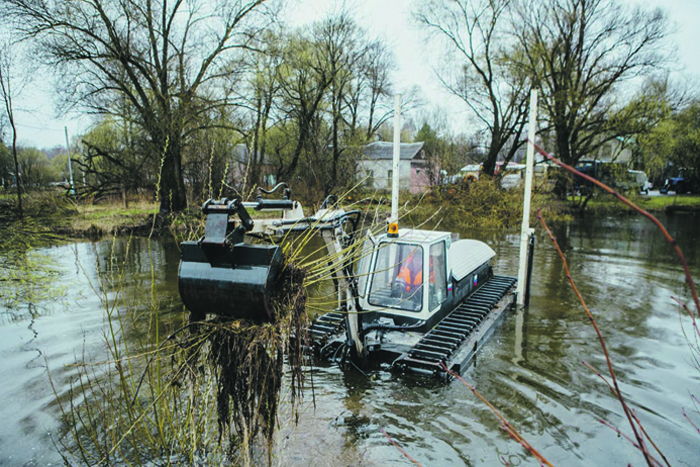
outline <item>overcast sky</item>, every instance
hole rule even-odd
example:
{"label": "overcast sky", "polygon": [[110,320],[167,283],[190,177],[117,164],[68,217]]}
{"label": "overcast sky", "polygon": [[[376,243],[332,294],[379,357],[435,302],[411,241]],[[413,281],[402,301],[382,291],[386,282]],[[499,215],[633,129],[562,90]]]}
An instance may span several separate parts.
{"label": "overcast sky", "polygon": [[[454,114],[454,121],[459,122],[457,127],[470,134],[466,109],[442,91],[430,65],[435,62],[436,52],[424,46],[422,32],[414,27],[411,20],[411,7],[417,0],[346,0],[357,20],[377,36],[385,39],[395,55],[398,68],[394,77],[397,91],[401,92],[418,85],[428,106],[427,111],[434,107],[440,107]],[[41,80],[28,90],[16,106],[31,110],[18,112],[18,134],[21,144],[47,148],[65,144],[64,126],[67,126],[71,137],[86,131],[91,122],[90,118],[71,115],[56,119],[50,80]],[[700,0],[632,0],[647,7],[660,6],[667,10],[676,30],[672,37],[677,49],[678,61],[674,67],[685,75],[700,77]],[[337,2],[330,0],[284,0],[288,3],[285,15],[291,25],[301,25],[324,17]]]}

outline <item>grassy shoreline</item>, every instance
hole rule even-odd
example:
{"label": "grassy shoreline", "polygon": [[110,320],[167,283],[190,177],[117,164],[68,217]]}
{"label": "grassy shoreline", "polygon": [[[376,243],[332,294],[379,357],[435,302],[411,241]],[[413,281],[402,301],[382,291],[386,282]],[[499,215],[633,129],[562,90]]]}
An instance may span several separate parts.
{"label": "grassy shoreline", "polygon": [[[196,207],[174,216],[161,216],[157,202],[146,200],[132,200],[125,209],[121,201],[94,203],[78,203],[67,199],[64,195],[51,192],[30,194],[25,199],[25,216],[41,233],[70,238],[86,238],[95,239],[114,234],[130,234],[140,236],[156,235],[175,230],[191,230],[195,224],[203,223],[201,211]],[[489,189],[453,196],[430,195],[425,199],[414,198],[408,200],[407,206],[414,210],[406,219],[413,223],[419,223],[439,209],[444,217],[461,217],[457,214],[447,216],[443,213],[452,211],[467,212],[470,224],[503,228],[519,226],[522,195],[511,191],[501,192]],[[559,200],[550,195],[536,194],[533,200],[533,209],[540,207],[546,210],[553,221],[565,221],[573,217],[592,215],[632,214],[632,209],[621,203],[611,195],[600,193],[588,202],[584,211],[580,209],[580,199]],[[667,195],[651,196],[633,195],[629,199],[643,209],[652,212],[700,212],[700,195]],[[15,198],[11,195],[0,196],[0,232],[16,229],[18,221],[15,208]],[[376,206],[370,204],[352,207],[370,213],[376,210]],[[444,227],[459,223],[459,219],[445,222]]]}
{"label": "grassy shoreline", "polygon": [[[655,213],[664,212],[670,213],[675,212],[695,212],[700,211],[700,196],[696,195],[668,195],[648,196],[635,194],[628,197],[629,200],[641,208],[649,212]],[[617,200],[613,195],[605,193],[598,194],[589,201],[583,213],[570,196],[567,211],[576,216],[585,215],[594,215],[631,214],[636,211]]]}

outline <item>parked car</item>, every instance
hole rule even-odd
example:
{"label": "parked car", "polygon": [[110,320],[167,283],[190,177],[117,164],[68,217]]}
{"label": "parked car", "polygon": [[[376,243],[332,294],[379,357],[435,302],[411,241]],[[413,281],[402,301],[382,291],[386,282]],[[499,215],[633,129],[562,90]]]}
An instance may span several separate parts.
{"label": "parked car", "polygon": [[632,190],[648,194],[651,185],[648,181],[648,177],[646,173],[642,171],[634,170],[628,170],[626,176],[623,180],[619,180],[616,184],[616,186],[625,189]]}
{"label": "parked car", "polygon": [[673,191],[677,194],[693,193],[695,194],[700,193],[700,180],[696,177],[688,177],[680,176],[666,179],[664,184],[659,190],[661,194],[666,194],[670,191]]}
{"label": "parked car", "polygon": [[[651,185],[645,172],[637,170],[625,170],[625,166],[615,163],[609,163],[597,161],[581,161],[576,165],[576,169],[582,173],[598,180],[619,191],[631,191],[647,193]],[[575,176],[573,182],[575,191],[585,194],[589,193],[593,186],[593,183],[579,176]]]}

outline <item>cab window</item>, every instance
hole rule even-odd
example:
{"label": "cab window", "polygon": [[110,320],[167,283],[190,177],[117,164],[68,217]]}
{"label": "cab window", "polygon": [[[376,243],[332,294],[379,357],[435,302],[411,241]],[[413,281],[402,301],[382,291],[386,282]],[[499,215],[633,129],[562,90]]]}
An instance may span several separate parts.
{"label": "cab window", "polygon": [[445,242],[441,242],[431,245],[429,259],[429,275],[430,279],[429,290],[429,309],[432,310],[439,305],[445,300],[447,291],[446,272],[446,247]]}
{"label": "cab window", "polygon": [[418,311],[422,310],[423,284],[423,250],[422,246],[389,242],[382,242],[379,247],[370,279],[371,283],[368,301],[371,305],[388,307],[411,311]]}

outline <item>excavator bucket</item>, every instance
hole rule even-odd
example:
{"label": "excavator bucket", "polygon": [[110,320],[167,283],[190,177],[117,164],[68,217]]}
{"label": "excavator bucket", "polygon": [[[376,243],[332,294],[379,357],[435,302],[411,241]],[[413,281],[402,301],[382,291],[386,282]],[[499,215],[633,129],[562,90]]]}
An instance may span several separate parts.
{"label": "excavator bucket", "polygon": [[[198,316],[210,314],[261,321],[274,321],[275,313],[271,298],[272,287],[283,267],[283,254],[278,246],[268,245],[248,245],[243,242],[245,232],[251,228],[253,223],[241,203],[224,200],[220,202],[208,202],[202,209],[207,215],[205,235],[200,241],[182,242],[181,247],[181,260],[178,277],[178,287],[183,302],[189,311]],[[232,213],[238,213],[241,218],[240,226],[234,228],[228,217]]]}
{"label": "excavator bucket", "polygon": [[223,261],[211,264],[198,242],[185,242],[181,245],[182,257],[179,272],[178,286],[183,303],[195,315],[215,314],[235,318],[242,318],[260,321],[273,321],[275,317],[270,297],[273,284],[283,266],[282,254],[278,246],[236,245],[226,252],[222,251]]}

